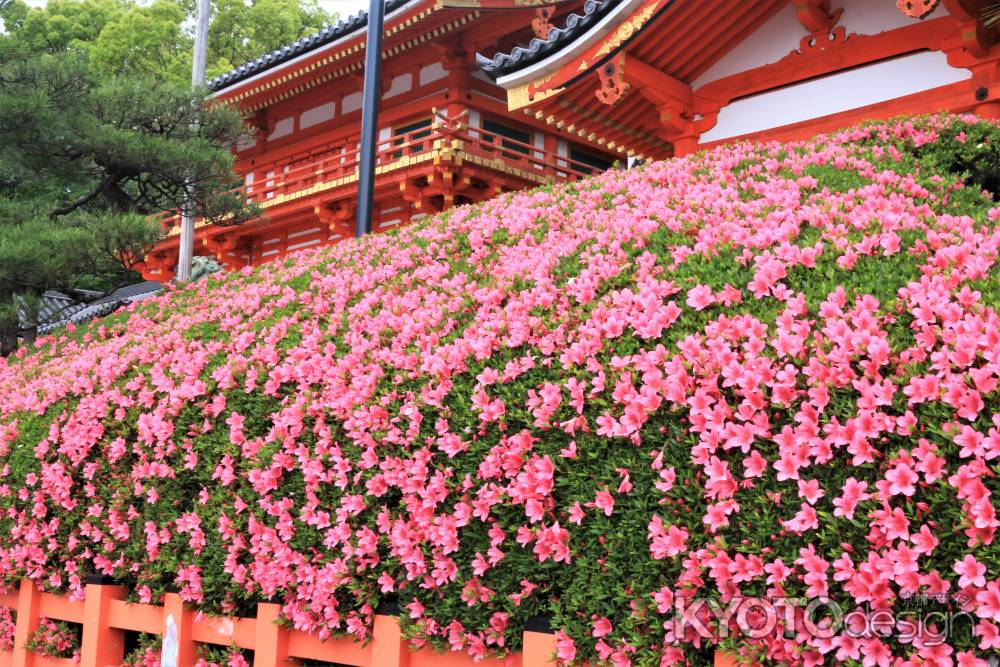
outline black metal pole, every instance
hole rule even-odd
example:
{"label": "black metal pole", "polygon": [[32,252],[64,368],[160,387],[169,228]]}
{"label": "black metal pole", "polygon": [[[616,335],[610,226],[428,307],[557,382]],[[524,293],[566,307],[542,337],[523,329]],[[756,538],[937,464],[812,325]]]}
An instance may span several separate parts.
{"label": "black metal pole", "polygon": [[366,48],[366,65],[364,81],[361,152],[359,158],[359,186],[356,222],[356,236],[359,237],[371,231],[378,132],[378,114],[381,95],[381,85],[380,76],[384,13],[383,0],[370,0],[368,20]]}

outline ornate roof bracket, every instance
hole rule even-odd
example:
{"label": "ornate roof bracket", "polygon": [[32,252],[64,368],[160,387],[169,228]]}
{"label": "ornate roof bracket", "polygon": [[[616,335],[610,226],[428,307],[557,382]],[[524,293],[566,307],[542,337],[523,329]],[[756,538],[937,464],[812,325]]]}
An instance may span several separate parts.
{"label": "ornate roof bracket", "polygon": [[916,18],[923,18],[933,12],[940,3],[940,0],[897,0],[897,6],[900,11],[909,16]]}
{"label": "ornate roof bracket", "polygon": [[942,3],[950,14],[960,21],[960,36],[963,48],[976,58],[986,57],[992,45],[996,43],[996,29],[986,26],[984,12],[993,4],[992,0],[897,0],[897,7],[908,16],[922,19],[930,15]]}
{"label": "ornate roof bracket", "polygon": [[943,0],[943,4],[950,14],[961,21],[961,37],[963,48],[976,58],[982,58],[987,56],[991,46],[996,43],[996,29],[985,26],[984,11],[994,3],[989,0]]}
{"label": "ornate roof bracket", "polygon": [[540,39],[547,40],[551,31],[554,27],[550,21],[553,15],[555,7],[551,5],[549,6],[540,7],[535,10],[535,17],[531,22],[532,28],[535,35]]}
{"label": "ornate roof bracket", "polygon": [[623,98],[630,89],[630,85],[625,79],[624,69],[625,63],[625,55],[623,52],[599,68],[598,73],[600,85],[595,94],[598,100],[607,105],[613,105]]}
{"label": "ornate roof bracket", "polygon": [[793,0],[798,20],[810,33],[825,33],[834,27],[839,20],[843,13],[843,8],[839,8],[831,13],[830,8],[830,0]]}
{"label": "ornate roof bracket", "polygon": [[643,61],[627,54],[623,50],[597,70],[601,86],[596,90],[596,96],[603,104],[614,105],[633,88],[656,108],[661,130],[659,134],[673,144],[675,156],[695,150],[700,134],[715,124],[715,114],[702,117],[695,112],[693,91],[687,83],[665,73]]}
{"label": "ornate roof bracket", "polygon": [[326,225],[330,235],[352,236],[354,232],[352,222],[355,215],[355,205],[348,201],[344,201],[314,206],[314,213],[322,224]]}

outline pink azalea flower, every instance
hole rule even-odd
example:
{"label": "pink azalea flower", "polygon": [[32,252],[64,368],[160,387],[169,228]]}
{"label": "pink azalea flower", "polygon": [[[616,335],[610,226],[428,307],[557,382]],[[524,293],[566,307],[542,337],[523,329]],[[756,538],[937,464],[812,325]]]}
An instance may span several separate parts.
{"label": "pink azalea flower", "polygon": [[714,303],[715,299],[711,289],[705,285],[697,285],[689,290],[686,302],[687,305],[699,311],[704,309],[710,306]]}
{"label": "pink azalea flower", "polygon": [[602,638],[608,635],[612,632],[612,626],[609,620],[605,617],[593,617],[592,630],[591,635],[596,638]]}
{"label": "pink azalea flower", "polygon": [[615,502],[613,497],[607,489],[606,487],[605,489],[596,493],[594,504],[598,509],[602,510],[606,516],[611,516],[614,510]]}
{"label": "pink azalea flower", "polygon": [[959,584],[960,587],[973,586],[980,588],[986,585],[985,575],[986,571],[986,566],[980,563],[970,554],[966,554],[962,560],[956,562],[954,566],[954,571],[960,575]]}

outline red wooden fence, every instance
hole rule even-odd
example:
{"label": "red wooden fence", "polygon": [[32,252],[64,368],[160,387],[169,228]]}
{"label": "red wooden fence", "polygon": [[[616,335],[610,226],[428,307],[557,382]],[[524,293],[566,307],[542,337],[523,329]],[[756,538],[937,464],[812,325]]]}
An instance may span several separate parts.
{"label": "red wooden fence", "polygon": [[[124,657],[126,630],[160,635],[164,632],[167,616],[172,615],[177,628],[179,667],[189,667],[195,664],[198,643],[252,650],[254,667],[280,667],[294,664],[297,658],[332,662],[359,667],[499,667],[506,663],[502,660],[485,660],[476,664],[468,655],[457,653],[438,654],[428,649],[411,653],[401,635],[398,618],[376,614],[372,642],[362,644],[347,638],[320,639],[308,633],[288,629],[277,624],[280,604],[260,603],[255,618],[198,616],[197,612],[185,608],[178,594],[166,594],[163,606],[126,602],[127,587],[113,585],[87,584],[85,601],[71,601],[61,596],[39,591],[29,580],[23,580],[18,591],[0,595],[0,605],[14,609],[17,614],[13,651],[0,651],[0,667],[70,667],[75,664],[69,659],[47,657],[25,648],[41,617],[83,625],[80,667],[119,667]],[[555,637],[549,633],[524,632],[522,652],[512,656],[511,667],[542,667],[554,665]],[[715,667],[728,667],[736,663],[717,653]]]}

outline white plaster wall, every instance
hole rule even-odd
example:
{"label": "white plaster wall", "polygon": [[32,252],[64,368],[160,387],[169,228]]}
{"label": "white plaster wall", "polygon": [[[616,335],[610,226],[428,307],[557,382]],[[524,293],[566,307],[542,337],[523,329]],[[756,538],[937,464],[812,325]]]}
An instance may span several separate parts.
{"label": "white plaster wall", "polygon": [[[557,142],[557,155],[558,157],[556,161],[557,167],[565,167],[569,164],[567,160],[560,158],[567,158],[569,155],[569,145],[565,140],[559,139]],[[559,172],[559,176],[565,176],[565,172]]]}
{"label": "white plaster wall", "polygon": [[314,107],[303,112],[300,117],[300,128],[304,129],[320,123],[334,118],[336,114],[336,103],[331,101],[315,107]]}
{"label": "white plaster wall", "polygon": [[391,127],[384,127],[379,129],[378,138],[379,143],[377,147],[377,151],[381,151],[389,149],[391,147],[392,129]]}
{"label": "white plaster wall", "polygon": [[[843,8],[844,12],[837,26],[843,26],[847,33],[866,34],[874,34],[921,22],[920,19],[911,18],[898,9],[895,2],[884,2],[880,0],[835,0],[831,4],[834,9]],[[947,15],[947,11],[941,2],[938,7],[926,19]]]}
{"label": "white plaster wall", "polygon": [[383,99],[388,99],[409,91],[413,88],[413,75],[409,73],[405,73],[397,76],[392,80],[389,88],[383,95]]}
{"label": "white plaster wall", "polygon": [[789,2],[787,6],[781,10],[754,32],[727,53],[691,84],[695,90],[709,82],[777,61],[789,54],[792,49],[797,47],[801,38],[807,33],[796,17],[794,6]]}
{"label": "white plaster wall", "polygon": [[344,97],[342,104],[342,113],[347,114],[360,109],[363,103],[363,95],[360,90]]}
{"label": "white plaster wall", "polygon": [[[694,89],[716,80],[778,61],[799,47],[800,40],[809,33],[797,19],[794,5],[790,2],[757,30],[732,49],[691,84]],[[844,12],[836,26],[845,28],[847,34],[874,34],[920,22],[903,14],[892,0],[836,0],[832,4],[833,8],[843,8]],[[935,17],[948,14],[942,5],[930,16]]]}
{"label": "white plaster wall", "polygon": [[276,139],[292,133],[294,126],[294,117],[289,117],[280,120],[276,123],[273,131],[268,137],[268,139]]}
{"label": "white plaster wall", "polygon": [[238,152],[246,150],[255,146],[256,144],[256,139],[248,134],[241,134],[237,141],[236,149]]}
{"label": "white plaster wall", "polygon": [[445,77],[448,75],[447,71],[439,61],[430,65],[424,66],[419,73],[419,85],[422,86]]}
{"label": "white plaster wall", "polygon": [[312,228],[308,228],[288,233],[287,235],[287,239],[290,240],[304,236],[322,231],[322,227],[314,227]]}
{"label": "white plaster wall", "polygon": [[319,239],[314,239],[299,243],[289,244],[286,249],[286,252],[290,252],[312,246],[320,243],[322,241]]}
{"label": "white plaster wall", "polygon": [[717,125],[701,136],[700,142],[710,142],[812,119],[888,100],[944,85],[970,79],[970,70],[950,67],[943,52],[921,52],[824,77],[738,100],[720,110]]}
{"label": "white plaster wall", "polygon": [[479,110],[472,109],[470,110],[468,123],[469,127],[469,135],[474,138],[478,138],[481,134],[473,128],[479,128],[481,125],[481,118]]}

